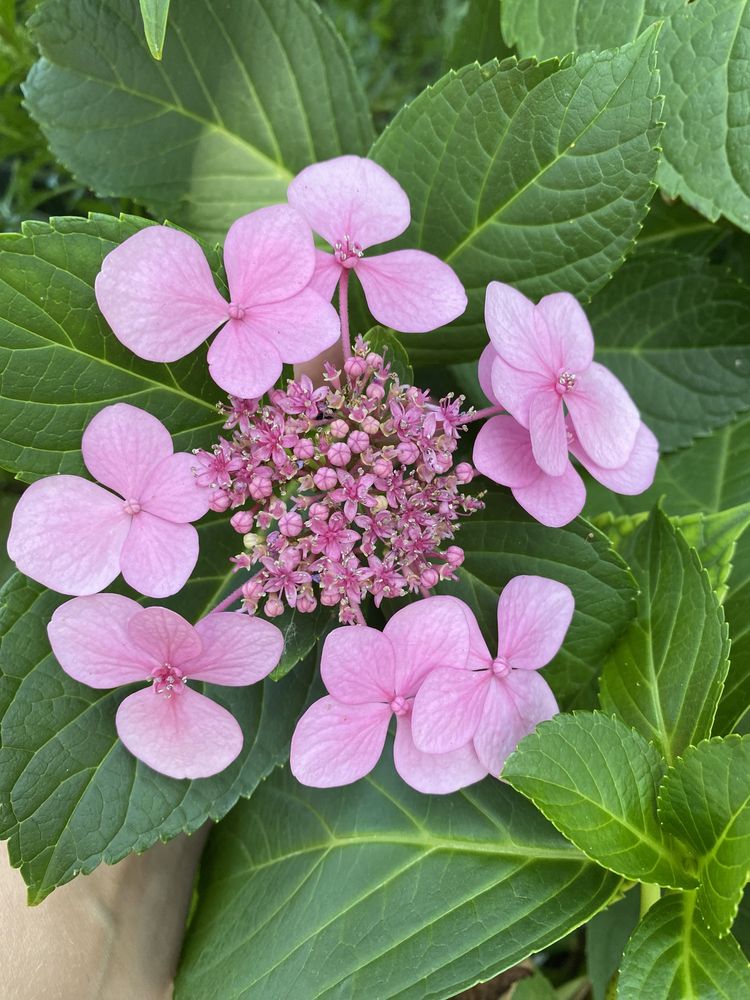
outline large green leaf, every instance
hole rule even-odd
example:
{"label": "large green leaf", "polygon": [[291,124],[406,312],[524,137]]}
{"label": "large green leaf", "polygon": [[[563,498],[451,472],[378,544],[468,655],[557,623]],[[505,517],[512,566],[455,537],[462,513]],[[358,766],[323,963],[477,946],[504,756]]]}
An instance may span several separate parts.
{"label": "large green leaf", "polygon": [[520,743],[505,765],[502,777],[534,802],[547,818],[591,859],[631,880],[674,887],[690,887],[698,884],[686,866],[685,851],[662,833],[657,814],[657,791],[666,767],[656,748],[615,717],[610,718],[599,713],[576,712],[571,715],[563,714],[543,723]]}
{"label": "large green leaf", "polygon": [[699,875],[701,886],[697,894],[698,904],[707,927],[719,936],[727,933],[733,923],[744,888],[750,874],[750,737],[731,736],[725,740],[713,739],[687,749],[683,757],[667,774],[659,794],[659,813],[663,826],[689,846],[699,859]]}
{"label": "large green leaf", "polygon": [[593,1000],[612,1000],[612,994],[608,992],[620,966],[625,947],[639,919],[639,891],[635,887],[622,898],[594,917],[586,927],[586,967],[591,986]]}
{"label": "large green leaf", "polygon": [[470,0],[463,4],[463,15],[455,30],[446,57],[446,68],[458,69],[474,61],[483,63],[495,58],[502,59],[512,55],[512,50],[504,43],[500,29],[500,5],[498,0]]}
{"label": "large green leaf", "polygon": [[[285,759],[294,722],[305,706],[314,666],[314,655],[281,682],[268,681],[248,688],[201,687],[236,716],[245,734],[245,747],[239,758],[226,770],[212,778],[180,781],[161,776],[131,756],[117,739],[114,718],[117,707],[132,686],[106,691],[90,689],[65,675],[51,654],[45,628],[54,610],[65,598],[42,589],[17,573],[0,593],[0,835],[9,841],[10,856],[29,886],[29,901],[36,904],[58,886],[104,862],[114,863],[133,851],[141,852],[156,842],[198,829],[208,818],[219,819],[244,795],[249,795],[274,766]],[[212,608],[227,585],[227,526],[214,523],[200,527],[203,556],[192,582],[170,604],[186,616],[196,619]]]}
{"label": "large green leaf", "polygon": [[595,297],[587,311],[595,334],[598,358],[626,384],[644,419],[657,436],[662,451],[673,451],[731,421],[739,411],[750,408],[750,287],[701,256],[665,250],[654,250],[636,255],[618,273],[615,279]]}
{"label": "large green leaf", "polygon": [[348,788],[319,790],[299,786],[288,772],[279,770],[213,831],[202,863],[199,904],[188,932],[176,985],[176,1000],[197,1000],[212,994],[219,973],[224,995],[249,999],[291,996],[355,1000],[378,997],[420,1000],[450,997],[480,979],[486,979],[565,934],[603,906],[617,890],[619,880],[583,857],[516,793],[491,779],[449,797],[419,795],[401,782],[388,758],[370,776]]}
{"label": "large green leaf", "polygon": [[626,556],[640,588],[637,617],[609,657],[603,671],[600,695],[603,710],[616,714],[656,746],[671,764],[687,747],[710,735],[728,664],[728,640],[722,610],[696,554],[658,508],[634,533]]}
{"label": "large green leaf", "polygon": [[139,0],[145,35],[150,52],[154,58],[161,60],[162,56],[170,5],[170,0]]}
{"label": "large green leaf", "polygon": [[657,180],[668,195],[681,197],[711,219],[723,215],[741,227],[750,230],[750,176],[746,156],[750,119],[746,95],[746,68],[750,53],[750,8],[746,0],[621,0],[616,5],[602,0],[580,3],[576,0],[504,0],[502,7],[503,32],[507,42],[517,45],[521,55],[545,58],[570,52],[606,49],[631,40],[656,20],[665,19],[659,40],[659,65],[662,91],[665,97],[663,149]]}
{"label": "large green leaf", "polygon": [[619,977],[617,995],[618,1000],[715,1000],[739,1000],[750,995],[750,968],[736,941],[731,935],[723,939],[717,938],[705,927],[696,908],[694,892],[667,895],[650,908],[632,936],[624,955]]}
{"label": "large green leaf", "polygon": [[25,82],[27,106],[40,125],[56,157],[97,193],[129,197],[203,235],[220,239],[235,218],[262,205],[284,201],[290,177],[309,163],[346,153],[365,153],[373,137],[367,104],[344,46],[326,17],[311,0],[248,0],[242,4],[216,0],[172,0],[163,60],[153,60],[145,43],[137,0],[46,0],[31,18],[32,33],[43,55]]}
{"label": "large green leaf", "polygon": [[372,157],[398,177],[411,199],[412,223],[398,245],[420,247],[441,257],[454,267],[467,289],[469,305],[465,314],[446,332],[408,339],[407,345],[415,360],[467,360],[478,355],[488,338],[483,325],[484,293],[489,280],[505,280],[532,296],[564,288],[586,299],[604,284],[634,243],[653,190],[652,180],[656,166],[660,103],[654,65],[654,30],[619,50],[580,57],[575,63],[495,61],[449,73],[402,111],[373,146]]}
{"label": "large green leaf", "polygon": [[546,528],[523,511],[508,492],[495,487],[484,495],[485,509],[462,523],[455,540],[464,550],[466,557],[457,582],[444,585],[441,589],[466,601],[474,612],[491,649],[497,649],[497,604],[500,591],[513,576],[524,574],[547,576],[567,584],[575,594],[576,610],[561,651],[544,671],[562,707],[593,707],[596,702],[596,684],[605,654],[616,642],[635,615],[635,584],[622,559],[617,555],[604,535],[585,521],[578,519],[561,529]]}
{"label": "large green leaf", "polygon": [[[83,471],[80,446],[84,426],[105,405],[122,400],[145,409],[164,422],[173,435],[177,450],[210,445],[220,425],[215,403],[222,394],[209,377],[203,349],[174,364],[156,364],[139,359],[115,339],[98,309],[92,287],[105,255],[145,224],[143,220],[96,216],[90,219],[70,218],[24,224],[24,233],[0,235],[0,465],[26,481],[58,472],[79,473]],[[215,252],[208,255],[220,280],[220,262]]]}

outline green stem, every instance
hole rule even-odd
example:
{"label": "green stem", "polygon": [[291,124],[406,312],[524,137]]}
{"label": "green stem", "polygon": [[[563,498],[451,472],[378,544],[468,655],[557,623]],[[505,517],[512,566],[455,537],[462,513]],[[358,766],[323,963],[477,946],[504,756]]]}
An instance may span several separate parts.
{"label": "green stem", "polygon": [[655,903],[659,900],[661,893],[660,886],[653,884],[641,883],[640,910],[641,919],[651,907]]}

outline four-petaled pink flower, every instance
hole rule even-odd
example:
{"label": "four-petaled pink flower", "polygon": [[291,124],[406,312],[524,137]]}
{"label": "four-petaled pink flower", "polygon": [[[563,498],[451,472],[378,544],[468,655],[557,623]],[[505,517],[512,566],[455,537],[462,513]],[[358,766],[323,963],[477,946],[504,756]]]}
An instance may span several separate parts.
{"label": "four-petaled pink flower", "polygon": [[338,316],[330,304],[308,285],[316,265],[312,232],[301,216],[286,205],[265,207],[240,218],[229,228],[224,247],[224,260],[231,302],[218,293],[207,261],[198,243],[182,231],[162,226],[147,227],[126,240],[106,257],[95,284],[97,303],[117,338],[138,356],[153,361],[172,362],[190,353],[224,323],[208,350],[208,361],[212,378],[229,393],[242,398],[259,397],[281,376],[283,362],[294,363],[311,360],[337,340],[340,330]]}
{"label": "four-petaled pink flower", "polygon": [[281,630],[267,621],[235,613],[220,612],[208,615],[194,627],[173,611],[158,607],[144,608],[128,598],[108,593],[71,600],[56,610],[47,629],[52,648],[62,668],[73,678],[94,688],[108,688],[139,681],[150,681],[150,686],[127,696],[117,709],[116,724],[119,737],[130,752],[153,769],[174,778],[202,778],[225,769],[241,752],[244,736],[236,719],[222,706],[188,686],[191,681],[230,686],[245,686],[263,679],[277,665],[284,645]]}
{"label": "four-petaled pink flower", "polygon": [[367,626],[347,626],[335,629],[325,640],[321,660],[321,675],[329,694],[313,704],[299,721],[292,740],[290,766],[298,781],[317,788],[350,784],[370,772],[381,756],[391,717],[396,716],[394,763],[399,775],[416,790],[431,793],[447,793],[480,780],[487,773],[470,745],[471,733],[462,745],[445,754],[421,753],[413,744],[410,716],[414,699],[426,675],[435,668],[465,665],[469,651],[469,626],[460,601],[439,596],[418,601],[395,613],[382,632]]}
{"label": "four-petaled pink flower", "polygon": [[427,753],[450,753],[471,739],[480,761],[490,774],[499,776],[505,761],[521,739],[532,731],[536,725],[557,713],[558,706],[548,685],[536,671],[547,664],[559,650],[571,621],[575,601],[568,587],[559,582],[536,576],[520,576],[512,579],[503,590],[498,603],[498,653],[494,659],[488,650],[473,614],[466,605],[462,605],[471,633],[471,653],[465,665],[460,663],[431,671],[416,696],[412,718],[413,737],[417,747]]}
{"label": "four-petaled pink flower", "polygon": [[190,523],[207,512],[210,491],[197,485],[193,471],[194,455],[174,452],[171,436],[162,423],[147,412],[123,402],[102,409],[90,422],[82,438],[82,455],[89,472],[103,487],[77,476],[59,475],[36,481],[24,492],[15,509],[7,549],[20,571],[62,594],[91,595],[105,588],[121,572],[127,583],[142,594],[162,598],[180,591],[196,564],[199,548],[198,533]]}
{"label": "four-petaled pink flower", "polygon": [[371,160],[349,155],[308,166],[295,177],[288,189],[288,201],[333,248],[333,255],[318,250],[313,286],[329,301],[344,270],[354,269],[362,285],[369,309],[378,322],[403,332],[425,332],[451,322],[464,312],[467,302],[463,286],[451,268],[433,255],[417,250],[401,250],[374,256],[365,253],[371,246],[395,239],[406,230],[410,222],[410,209],[408,197],[396,180]]}

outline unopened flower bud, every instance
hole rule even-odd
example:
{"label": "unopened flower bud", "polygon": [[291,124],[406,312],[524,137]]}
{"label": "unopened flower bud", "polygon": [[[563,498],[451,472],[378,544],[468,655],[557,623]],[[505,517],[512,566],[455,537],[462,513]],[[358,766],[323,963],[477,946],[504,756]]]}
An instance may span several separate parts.
{"label": "unopened flower bud", "polygon": [[263,584],[258,579],[252,579],[243,584],[242,589],[242,594],[243,600],[249,603],[256,604],[263,594]]}
{"label": "unopened flower bud", "polygon": [[425,588],[429,589],[435,586],[440,581],[439,573],[434,568],[430,567],[421,572],[420,581]]}
{"label": "unopened flower bud", "polygon": [[364,359],[358,356],[354,356],[347,359],[344,364],[344,370],[350,381],[354,381],[366,373],[367,369],[367,365]]}
{"label": "unopened flower bud", "polygon": [[257,533],[247,532],[243,538],[243,545],[248,550],[253,550],[265,540],[263,535]]}
{"label": "unopened flower bud", "polygon": [[342,439],[346,437],[349,432],[349,426],[344,419],[335,419],[330,425],[329,430],[332,436],[337,439]]}
{"label": "unopened flower bud", "polygon": [[343,442],[336,442],[330,446],[327,456],[328,461],[334,466],[339,467],[346,467],[351,460],[352,454],[348,445]]}
{"label": "unopened flower bud", "polygon": [[460,567],[465,558],[463,550],[457,546],[449,546],[443,554],[447,562],[454,568]]}
{"label": "unopened flower bud", "polygon": [[301,438],[295,445],[293,449],[293,453],[298,460],[305,461],[310,459],[313,457],[315,450],[313,442],[308,438]]}
{"label": "unopened flower bud", "polygon": [[361,430],[355,430],[348,436],[347,443],[352,453],[358,454],[366,450],[369,445],[369,438],[368,434]]}
{"label": "unopened flower bud", "polygon": [[329,490],[334,488],[338,482],[338,478],[333,468],[325,466],[316,471],[313,478],[314,483],[317,488],[323,490]]}
{"label": "unopened flower bud", "polygon": [[329,514],[329,507],[325,504],[316,502],[311,505],[309,509],[309,513],[311,517],[320,520],[326,520]]}
{"label": "unopened flower bud", "polygon": [[253,475],[248,485],[248,491],[251,497],[257,501],[268,498],[273,493],[273,484],[270,476],[257,475]]}
{"label": "unopened flower bud", "polygon": [[274,594],[270,594],[266,599],[263,610],[265,615],[268,617],[276,617],[282,615],[284,611],[284,607],[282,601]]}
{"label": "unopened flower bud", "polygon": [[376,383],[371,383],[367,388],[365,393],[368,398],[378,400],[378,401],[382,400],[385,394],[385,391],[382,386]]}
{"label": "unopened flower bud", "polygon": [[402,464],[407,465],[413,464],[418,458],[420,454],[419,449],[415,443],[410,441],[403,441],[397,446],[396,453],[399,460]]}
{"label": "unopened flower bud", "polygon": [[317,601],[313,595],[311,590],[304,590],[297,596],[296,609],[301,613],[311,613],[317,606]]}
{"label": "unopened flower bud", "polygon": [[252,529],[254,522],[254,514],[249,511],[240,511],[231,516],[230,523],[234,530],[241,534],[245,534]]}
{"label": "unopened flower bud", "polygon": [[375,461],[372,466],[373,473],[380,478],[388,477],[393,473],[393,466],[391,462],[383,457],[379,457]]}
{"label": "unopened flower bud", "polygon": [[361,429],[369,435],[376,435],[380,430],[380,423],[373,417],[369,415],[363,419],[361,423]]}
{"label": "unopened flower bud", "polygon": [[281,534],[287,537],[295,537],[299,535],[303,528],[303,520],[300,514],[295,511],[291,511],[282,515],[278,523],[278,527]]}
{"label": "unopened flower bud", "polygon": [[381,356],[374,352],[369,352],[365,359],[368,367],[374,371],[379,371],[382,369],[384,362]]}
{"label": "unopened flower bud", "polygon": [[231,505],[231,498],[224,490],[216,490],[211,496],[209,500],[209,505],[210,509],[216,512],[221,513],[225,512]]}

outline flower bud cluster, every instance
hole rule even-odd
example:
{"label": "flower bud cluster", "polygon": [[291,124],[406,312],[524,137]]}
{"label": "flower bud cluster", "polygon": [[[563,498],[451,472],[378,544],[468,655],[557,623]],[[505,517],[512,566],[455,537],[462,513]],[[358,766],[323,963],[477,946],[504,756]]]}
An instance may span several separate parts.
{"label": "flower bud cluster", "polygon": [[243,536],[245,551],[233,559],[238,567],[255,571],[243,588],[244,607],[253,614],[260,607],[269,618],[282,614],[286,606],[310,613],[320,604],[338,607],[341,622],[361,621],[359,606],[368,593],[378,607],[384,598],[402,597],[409,591],[427,592],[441,580],[452,579],[465,554],[452,542],[459,518],[482,508],[481,500],[458,489],[471,481],[475,471],[469,463],[452,463],[465,415],[461,413],[462,397],[431,401],[427,391],[401,384],[384,359],[358,337],[353,356],[346,360],[342,371],[326,366],[324,386],[316,389],[306,375],[268,393],[267,403],[230,397],[225,428],[234,432],[231,440],[221,439],[211,451],[195,451],[197,483],[212,488],[210,506],[217,511],[232,511],[231,526]]}

